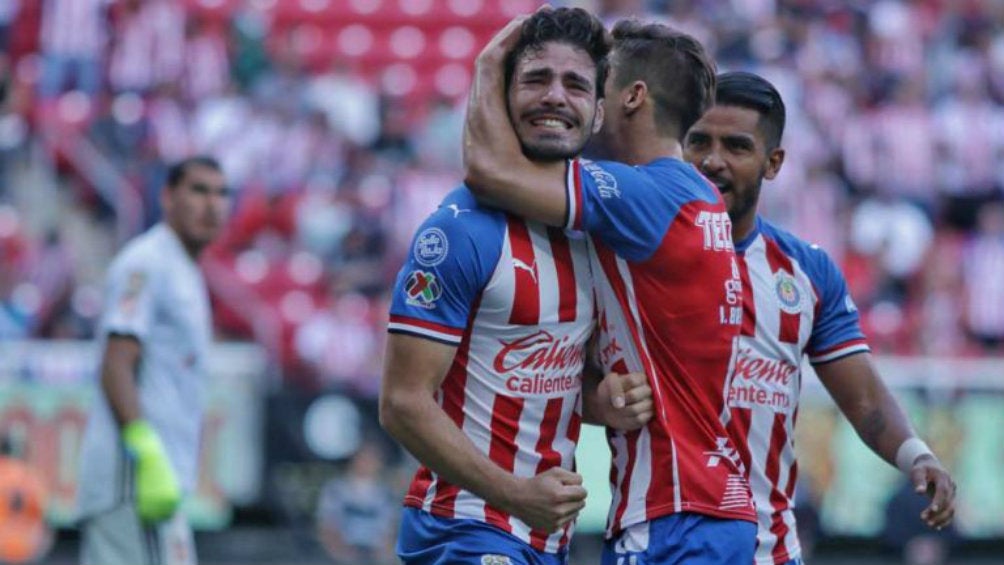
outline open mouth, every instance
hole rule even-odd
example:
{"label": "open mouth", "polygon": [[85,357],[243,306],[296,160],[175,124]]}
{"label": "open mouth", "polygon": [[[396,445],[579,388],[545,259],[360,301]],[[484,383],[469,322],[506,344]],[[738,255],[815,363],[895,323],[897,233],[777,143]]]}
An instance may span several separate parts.
{"label": "open mouth", "polygon": [[720,192],[724,194],[724,193],[731,192],[732,188],[732,184],[730,182],[718,179],[711,179],[711,182],[718,188]]}
{"label": "open mouth", "polygon": [[532,126],[547,129],[563,131],[571,130],[575,126],[574,121],[566,117],[554,114],[535,114],[528,117],[528,121]]}

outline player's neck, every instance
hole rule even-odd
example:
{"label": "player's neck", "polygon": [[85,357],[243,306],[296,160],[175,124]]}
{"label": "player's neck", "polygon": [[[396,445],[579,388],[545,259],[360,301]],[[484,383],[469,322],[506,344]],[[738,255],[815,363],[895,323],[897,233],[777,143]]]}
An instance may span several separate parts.
{"label": "player's neck", "polygon": [[739,218],[733,220],[732,227],[732,241],[737,243],[742,241],[748,237],[754,232],[756,225],[756,213],[751,213]]}
{"label": "player's neck", "polygon": [[166,222],[186,253],[193,261],[197,261],[200,254],[205,247],[205,245],[190,240],[182,235],[182,231],[170,221]]}
{"label": "player's neck", "polygon": [[661,158],[671,158],[682,159],[683,154],[681,142],[674,138],[667,138],[650,135],[632,135],[623,139],[617,152],[619,160],[632,165],[643,165]]}

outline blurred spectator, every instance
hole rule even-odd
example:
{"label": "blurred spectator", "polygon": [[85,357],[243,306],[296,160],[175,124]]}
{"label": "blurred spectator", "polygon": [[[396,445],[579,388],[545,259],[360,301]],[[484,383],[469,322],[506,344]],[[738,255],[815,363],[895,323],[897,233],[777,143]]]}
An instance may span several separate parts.
{"label": "blurred spectator", "polygon": [[375,398],[378,392],[382,345],[383,324],[379,324],[374,306],[369,299],[355,292],[338,296],[335,289],[333,299],[327,307],[317,311],[297,329],[294,340],[297,354],[315,370],[321,387],[353,392],[357,396]]}
{"label": "blurred spectator", "polygon": [[928,502],[926,498],[916,493],[910,481],[902,480],[900,487],[886,505],[883,537],[888,547],[894,550],[904,565],[942,565],[947,562],[954,525],[940,531],[934,531],[927,527],[919,517],[921,512],[926,508]]}
{"label": "blurred spectator", "polygon": [[850,239],[857,251],[873,257],[890,279],[887,289],[898,298],[903,298],[908,279],[918,271],[930,245],[933,237],[933,225],[921,209],[907,202],[885,198],[872,198],[864,201],[858,206],[852,217]]}
{"label": "blurred spectator", "polygon": [[4,2],[0,3],[0,53],[7,53],[10,36],[10,27],[17,17],[20,7],[21,0],[7,0]]}
{"label": "blurred spectator", "polygon": [[220,95],[229,87],[229,61],[225,42],[221,31],[208,25],[199,16],[188,19],[183,49],[184,57],[184,70],[183,81],[188,99],[195,101]]}
{"label": "blurred spectator", "polygon": [[113,92],[129,92],[147,93],[157,84],[176,82],[180,77],[184,65],[185,43],[185,15],[180,5],[168,0],[128,0],[119,4],[114,30],[114,38],[109,67],[109,83]]}
{"label": "blurred spectator", "polygon": [[390,492],[384,476],[384,461],[379,445],[372,442],[364,442],[351,461],[347,474],[332,479],[324,485],[319,496],[316,518],[318,535],[328,554],[336,564],[353,565],[364,563],[377,565],[392,562],[396,520],[399,503]]}
{"label": "blurred spectator", "polygon": [[329,126],[336,132],[344,136],[353,143],[360,146],[368,146],[375,142],[380,132],[380,114],[379,99],[374,90],[336,58],[328,72],[312,78],[307,85],[306,97],[308,105],[323,112],[327,118]]}
{"label": "blurred spectator", "polygon": [[966,246],[963,262],[963,272],[965,291],[965,320],[969,331],[988,352],[1002,353],[1004,344],[1004,202],[996,201],[986,205],[980,210],[976,232]]}
{"label": "blurred spectator", "polygon": [[40,91],[44,98],[53,98],[63,91],[71,77],[76,88],[91,96],[98,94],[103,82],[101,68],[108,39],[107,9],[113,0],[43,0],[41,31],[42,72]]}

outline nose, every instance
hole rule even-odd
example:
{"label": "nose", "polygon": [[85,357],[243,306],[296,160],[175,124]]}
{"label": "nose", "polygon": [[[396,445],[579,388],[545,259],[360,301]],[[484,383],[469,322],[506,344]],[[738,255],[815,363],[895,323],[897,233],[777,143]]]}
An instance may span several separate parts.
{"label": "nose", "polygon": [[716,150],[711,150],[699,161],[700,169],[704,172],[712,173],[723,169],[725,165],[723,161]]}
{"label": "nose", "polygon": [[543,103],[554,106],[563,106],[566,102],[566,92],[564,87],[560,81],[553,81],[549,86],[544,93],[542,100]]}

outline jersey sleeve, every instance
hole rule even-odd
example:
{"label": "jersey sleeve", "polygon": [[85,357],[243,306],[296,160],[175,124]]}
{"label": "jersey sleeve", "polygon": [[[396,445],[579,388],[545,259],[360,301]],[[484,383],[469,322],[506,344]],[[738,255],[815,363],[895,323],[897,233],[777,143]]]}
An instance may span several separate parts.
{"label": "jersey sleeve", "polygon": [[132,336],[143,342],[147,339],[154,319],[156,295],[156,278],[151,267],[136,260],[128,260],[116,264],[111,268],[108,275],[104,325],[103,330],[106,335],[114,334]]}
{"label": "jersey sleeve", "polygon": [[476,299],[489,280],[501,254],[503,224],[492,213],[480,210],[472,198],[468,200],[447,200],[421,225],[412,241],[410,253],[397,277],[393,292],[388,331],[418,336],[451,345],[459,345]]}
{"label": "jersey sleeve", "polygon": [[625,259],[634,261],[645,260],[659,247],[668,226],[677,210],[662,198],[653,178],[637,168],[614,162],[595,162],[583,159],[571,160],[566,181],[567,213],[565,227],[572,230],[589,232]]}
{"label": "jersey sleeve", "polygon": [[818,310],[807,350],[810,362],[814,364],[830,362],[851,354],[870,351],[860,327],[858,310],[849,293],[845,279],[830,257],[818,247],[813,247],[812,268],[810,275],[819,295]]}

